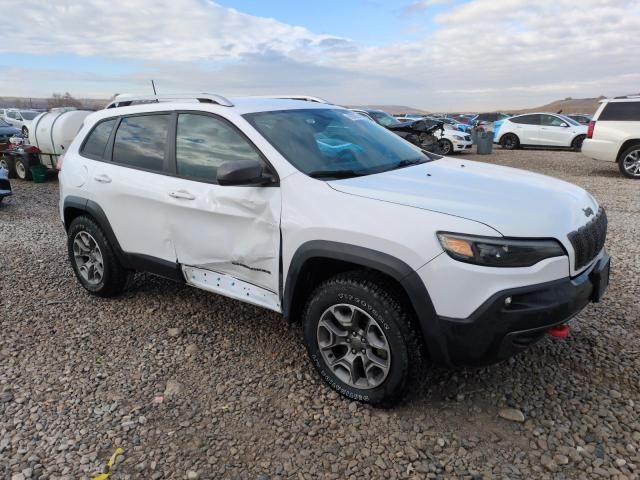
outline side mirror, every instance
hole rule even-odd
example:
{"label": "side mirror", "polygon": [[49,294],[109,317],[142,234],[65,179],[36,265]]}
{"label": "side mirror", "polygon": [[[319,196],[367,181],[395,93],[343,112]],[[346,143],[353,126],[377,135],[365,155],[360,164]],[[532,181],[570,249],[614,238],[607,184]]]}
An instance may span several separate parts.
{"label": "side mirror", "polygon": [[570,126],[568,124],[563,122],[563,123],[560,124],[560,127],[566,127]]}
{"label": "side mirror", "polygon": [[220,165],[217,170],[217,181],[219,185],[229,186],[238,185],[259,185],[271,182],[271,177],[264,174],[263,167],[259,161],[255,160],[238,160],[226,162]]}

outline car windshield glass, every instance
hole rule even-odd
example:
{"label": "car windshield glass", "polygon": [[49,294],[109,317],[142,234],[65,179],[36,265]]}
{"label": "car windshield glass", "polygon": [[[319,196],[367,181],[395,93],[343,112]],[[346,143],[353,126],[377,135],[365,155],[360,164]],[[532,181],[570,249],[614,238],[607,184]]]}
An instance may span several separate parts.
{"label": "car windshield glass", "polygon": [[569,124],[575,126],[580,126],[580,123],[579,123],[573,119],[567,116],[562,115],[558,115]]}
{"label": "car windshield glass", "polygon": [[304,109],[300,110],[274,111],[245,114],[244,116],[294,167],[308,175],[320,178],[342,178],[372,174],[428,161],[432,158],[393,133],[357,113],[341,109]]}
{"label": "car windshield glass", "polygon": [[371,111],[367,113],[369,113],[377,122],[386,127],[396,125],[400,123],[398,119],[387,113],[382,111]]}
{"label": "car windshield glass", "polygon": [[0,127],[9,127],[12,126],[5,121],[1,119],[0,120]]}
{"label": "car windshield glass", "polygon": [[26,111],[21,111],[20,113],[24,120],[31,120],[35,118],[39,113],[38,112]]}

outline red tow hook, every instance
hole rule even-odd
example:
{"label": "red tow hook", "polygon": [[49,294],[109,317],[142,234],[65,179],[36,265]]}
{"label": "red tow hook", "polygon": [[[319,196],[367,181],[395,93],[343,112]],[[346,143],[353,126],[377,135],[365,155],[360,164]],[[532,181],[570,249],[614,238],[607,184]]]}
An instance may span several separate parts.
{"label": "red tow hook", "polygon": [[564,324],[561,325],[555,326],[548,329],[547,332],[551,337],[558,338],[568,338],[570,329],[568,325]]}

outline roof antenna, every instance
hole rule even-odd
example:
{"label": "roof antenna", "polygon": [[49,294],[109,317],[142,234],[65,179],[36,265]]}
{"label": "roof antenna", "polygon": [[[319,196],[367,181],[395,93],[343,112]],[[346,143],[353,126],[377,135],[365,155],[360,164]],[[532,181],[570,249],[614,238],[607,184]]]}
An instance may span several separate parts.
{"label": "roof antenna", "polygon": [[156,98],[156,103],[158,103],[157,93],[156,90],[153,78],[151,81],[151,82],[153,90],[154,95]]}

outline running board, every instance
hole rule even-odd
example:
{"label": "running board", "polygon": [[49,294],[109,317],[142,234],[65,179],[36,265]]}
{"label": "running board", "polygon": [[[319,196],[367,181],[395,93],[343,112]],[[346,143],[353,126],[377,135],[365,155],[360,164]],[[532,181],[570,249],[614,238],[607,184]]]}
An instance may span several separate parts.
{"label": "running board", "polygon": [[271,291],[262,288],[228,275],[198,268],[189,266],[183,266],[182,268],[185,278],[187,284],[208,291],[278,312],[282,312],[279,296]]}

